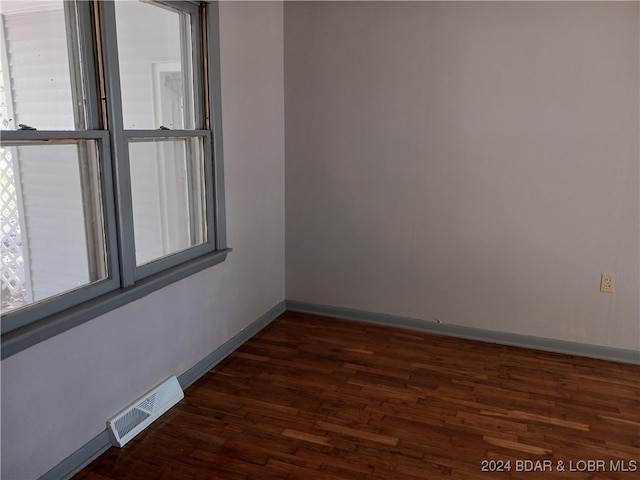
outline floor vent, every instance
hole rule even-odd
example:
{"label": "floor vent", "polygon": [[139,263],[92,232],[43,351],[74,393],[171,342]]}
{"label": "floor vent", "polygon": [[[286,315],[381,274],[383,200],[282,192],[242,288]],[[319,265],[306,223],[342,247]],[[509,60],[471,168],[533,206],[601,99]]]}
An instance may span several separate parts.
{"label": "floor vent", "polygon": [[182,399],[184,395],[176,377],[173,376],[168,379],[132,404],[107,422],[108,431],[112,442],[115,446],[122,447],[150,424]]}

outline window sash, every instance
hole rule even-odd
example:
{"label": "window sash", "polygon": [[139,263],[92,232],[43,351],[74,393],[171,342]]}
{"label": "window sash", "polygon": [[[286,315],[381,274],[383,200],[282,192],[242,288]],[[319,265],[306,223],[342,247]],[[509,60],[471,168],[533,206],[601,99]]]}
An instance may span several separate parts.
{"label": "window sash", "polygon": [[116,226],[115,207],[112,196],[113,186],[113,180],[110,162],[110,156],[108,132],[102,131],[86,131],[70,132],[48,131],[5,131],[2,135],[2,146],[23,146],[79,140],[95,140],[97,147],[100,191],[102,206],[106,256],[106,278],[88,284],[39,301],[2,315],[1,332],[4,334],[28,325],[36,321],[71,308],[81,303],[94,299],[119,287],[120,283],[118,265],[118,253],[116,246]]}
{"label": "window sash", "polygon": [[[189,2],[165,1],[154,2],[191,15],[191,25],[195,130],[124,130],[123,124],[115,23],[115,10],[113,0],[77,2],[75,12],[85,105],[86,131],[2,131],[2,143],[25,144],[85,139],[96,141],[99,158],[100,181],[108,275],[105,279],[7,313],[2,315],[2,354],[3,358],[171,283],[224,260],[227,253],[225,227],[220,105],[220,85],[209,80],[219,78],[218,2],[197,5]],[[206,242],[140,266],[136,266],[132,219],[128,147],[128,141],[177,137],[202,139],[206,218]]]}
{"label": "window sash", "polygon": [[[118,239],[120,254],[120,270],[122,286],[126,287],[134,285],[136,281],[177,265],[187,260],[215,250],[220,246],[216,241],[216,224],[213,190],[216,185],[210,182],[213,177],[213,168],[209,160],[213,152],[211,145],[211,132],[203,129],[206,120],[204,115],[205,101],[205,80],[202,66],[203,48],[199,39],[204,38],[201,26],[200,7],[186,2],[156,2],[191,16],[193,83],[195,130],[125,130],[123,122],[122,97],[116,28],[116,15],[113,1],[100,2],[100,17],[102,22],[101,41],[104,46],[104,63],[108,73],[105,77],[108,97],[112,100],[108,126],[112,133],[112,149],[117,160],[114,166],[116,182],[117,210],[120,226]],[[136,266],[131,184],[129,150],[129,140],[133,138],[167,138],[204,135],[205,161],[205,178],[207,229],[207,242],[140,266]]]}
{"label": "window sash", "polygon": [[[189,18],[189,30],[182,24],[180,28],[180,37],[179,41],[180,57],[179,63],[181,75],[184,80],[190,81],[190,88],[184,88],[184,109],[189,112],[183,117],[184,125],[181,129],[200,129],[204,128],[205,111],[204,104],[206,78],[204,74],[203,64],[207,63],[203,59],[204,46],[202,41],[204,37],[201,19],[204,15],[204,9],[197,5],[182,1],[154,1],[146,2],[157,9],[169,11]],[[129,72],[119,60],[122,53],[131,60],[131,43],[122,44],[124,52],[118,48],[117,27],[113,32],[114,48],[110,52],[114,59],[114,65],[118,66],[117,75],[120,96],[130,88],[130,81],[122,82]],[[114,15],[114,25],[117,24],[116,6],[113,1],[100,2],[103,14],[109,16]],[[122,119],[125,129],[128,128],[124,122],[127,115],[123,114]],[[152,125],[151,128],[159,128],[161,125]],[[188,52],[182,49],[188,46]],[[159,60],[159,64],[167,63]],[[145,105],[146,109],[152,105]],[[157,99],[151,98],[152,102]]]}
{"label": "window sash", "polygon": [[[154,139],[189,138],[201,138],[203,142],[203,155],[204,163],[203,168],[205,196],[205,205],[206,241],[201,244],[192,246],[187,249],[166,256],[145,264],[136,266],[136,261],[127,266],[133,269],[133,276],[136,281],[155,274],[165,269],[174,267],[192,258],[217,250],[218,245],[215,236],[214,182],[213,163],[207,159],[212,159],[213,152],[212,137],[210,130],[126,130],[123,137],[128,150],[129,141],[146,141]],[[132,210],[129,208],[120,214],[128,217],[124,220],[131,225],[127,238],[128,245],[135,251],[135,245]],[[128,174],[126,179],[130,184],[131,179]]]}

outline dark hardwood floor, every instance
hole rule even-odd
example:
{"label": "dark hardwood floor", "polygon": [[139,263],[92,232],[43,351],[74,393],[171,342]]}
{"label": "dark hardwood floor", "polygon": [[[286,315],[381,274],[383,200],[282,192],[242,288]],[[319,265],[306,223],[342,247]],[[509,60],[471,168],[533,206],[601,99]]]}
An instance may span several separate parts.
{"label": "dark hardwood floor", "polygon": [[[212,479],[397,480],[434,479],[640,479],[640,366],[624,364],[477,342],[287,312],[185,391],[185,399],[122,449],[112,448],[76,476],[76,480]],[[494,471],[509,466],[511,471]]]}

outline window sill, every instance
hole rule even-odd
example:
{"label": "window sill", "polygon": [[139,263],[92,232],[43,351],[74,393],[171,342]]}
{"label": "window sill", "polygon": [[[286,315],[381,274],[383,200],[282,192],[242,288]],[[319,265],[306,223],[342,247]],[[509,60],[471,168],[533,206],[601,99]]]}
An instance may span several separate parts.
{"label": "window sill", "polygon": [[131,287],[118,289],[69,309],[8,333],[2,335],[0,353],[3,360],[19,352],[95,318],[143,297],[157,290],[219,263],[223,262],[231,249],[226,249],[204,255],[141,280]]}

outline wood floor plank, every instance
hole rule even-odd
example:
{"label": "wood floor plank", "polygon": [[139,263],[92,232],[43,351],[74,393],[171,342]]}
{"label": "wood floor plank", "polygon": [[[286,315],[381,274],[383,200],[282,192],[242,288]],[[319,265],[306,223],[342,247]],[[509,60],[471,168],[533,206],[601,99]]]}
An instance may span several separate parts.
{"label": "wood floor plank", "polygon": [[[326,480],[390,479],[395,480],[563,479],[580,480],[631,480],[638,477],[640,462],[640,366],[478,342],[323,317],[287,312],[185,391],[186,398],[122,449],[112,448],[74,477],[78,480],[214,479],[231,480],[283,479]],[[594,470],[559,471],[558,464],[601,459],[607,468]],[[549,461],[553,471],[535,472],[515,469],[516,462]],[[483,460],[487,467],[510,461],[511,471],[483,471]]]}

